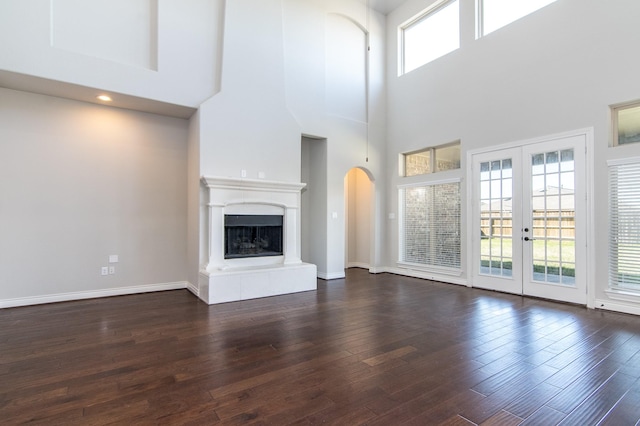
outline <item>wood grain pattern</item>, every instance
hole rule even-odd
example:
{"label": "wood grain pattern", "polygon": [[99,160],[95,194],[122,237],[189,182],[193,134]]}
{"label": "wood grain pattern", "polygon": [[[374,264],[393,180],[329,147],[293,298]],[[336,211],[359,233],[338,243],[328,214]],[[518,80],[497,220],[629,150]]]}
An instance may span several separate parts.
{"label": "wood grain pattern", "polygon": [[92,425],[115,424],[216,425],[310,425],[325,424],[348,425],[554,425],[636,425],[640,420],[640,317],[590,310],[581,307],[386,274],[374,275],[352,268],[344,280],[319,281],[317,291],[211,306],[206,305],[184,290],[43,305],[0,310],[0,424]]}

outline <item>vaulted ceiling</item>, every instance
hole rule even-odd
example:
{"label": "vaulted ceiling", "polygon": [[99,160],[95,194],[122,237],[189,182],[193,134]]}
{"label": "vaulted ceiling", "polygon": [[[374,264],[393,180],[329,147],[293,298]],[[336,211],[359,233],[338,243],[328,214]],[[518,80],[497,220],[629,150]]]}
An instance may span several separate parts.
{"label": "vaulted ceiling", "polygon": [[[370,7],[376,10],[381,13],[386,15],[397,8],[408,0],[368,0]],[[365,1],[367,0],[362,0]]]}

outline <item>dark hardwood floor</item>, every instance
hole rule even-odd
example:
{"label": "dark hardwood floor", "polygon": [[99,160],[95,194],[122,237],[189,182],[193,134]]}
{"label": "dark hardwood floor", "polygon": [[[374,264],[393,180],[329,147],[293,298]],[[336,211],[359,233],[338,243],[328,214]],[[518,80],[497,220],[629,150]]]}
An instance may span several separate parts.
{"label": "dark hardwood floor", "polygon": [[22,423],[76,425],[111,424],[289,424],[394,425],[398,424],[495,425],[637,425],[640,418],[640,317],[608,312],[386,274],[370,275],[364,270],[348,270],[347,279],[319,283],[318,291],[213,306],[209,307],[184,290],[0,310],[0,424]]}

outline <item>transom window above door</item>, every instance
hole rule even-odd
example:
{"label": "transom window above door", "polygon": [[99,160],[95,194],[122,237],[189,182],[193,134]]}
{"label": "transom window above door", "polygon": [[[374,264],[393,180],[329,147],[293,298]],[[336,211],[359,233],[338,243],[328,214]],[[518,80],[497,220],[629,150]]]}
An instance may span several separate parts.
{"label": "transom window above door", "polygon": [[460,141],[428,148],[417,151],[401,154],[401,166],[400,175],[406,177],[430,174],[450,170],[455,170],[460,168]]}

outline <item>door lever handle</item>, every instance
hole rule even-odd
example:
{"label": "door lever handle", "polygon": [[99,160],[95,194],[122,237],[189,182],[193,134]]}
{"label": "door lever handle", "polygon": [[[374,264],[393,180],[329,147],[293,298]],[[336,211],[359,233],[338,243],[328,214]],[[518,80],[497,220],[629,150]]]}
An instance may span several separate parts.
{"label": "door lever handle", "polygon": [[523,241],[534,241],[534,239],[532,238],[526,237],[522,238],[525,240]]}

